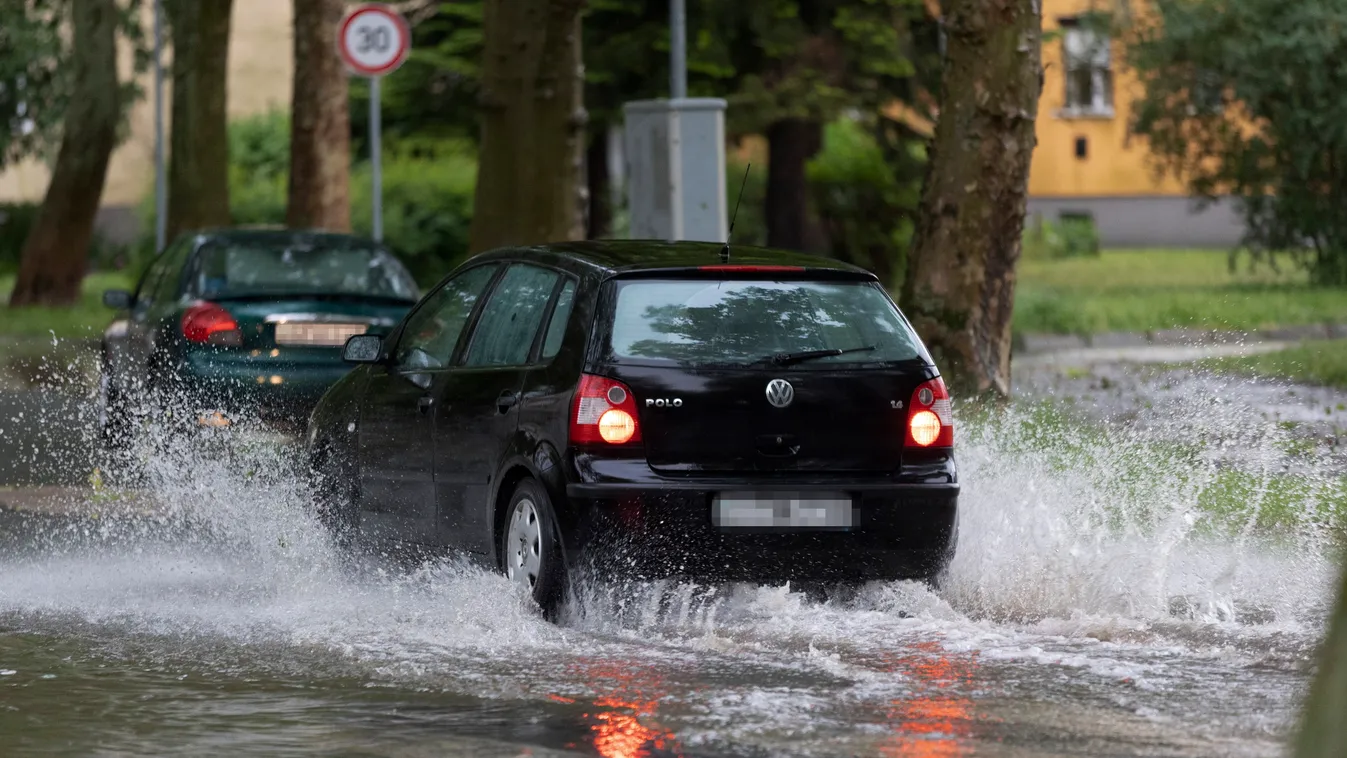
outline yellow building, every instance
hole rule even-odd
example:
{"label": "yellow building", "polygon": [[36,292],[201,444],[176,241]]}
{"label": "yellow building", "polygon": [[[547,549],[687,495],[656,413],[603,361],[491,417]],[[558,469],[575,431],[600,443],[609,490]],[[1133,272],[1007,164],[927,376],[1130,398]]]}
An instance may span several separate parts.
{"label": "yellow building", "polygon": [[1244,229],[1230,202],[1223,201],[1199,213],[1187,197],[1182,184],[1171,176],[1157,177],[1144,140],[1130,133],[1131,103],[1140,95],[1138,82],[1125,65],[1123,46],[1116,40],[1105,39],[1089,25],[1080,23],[1085,13],[1112,5],[1104,0],[1041,0],[1046,42],[1043,49],[1044,83],[1036,125],[1038,142],[1033,157],[1029,182],[1030,212],[1050,221],[1064,214],[1084,214],[1093,217],[1105,246],[1231,246],[1237,243]]}
{"label": "yellow building", "polygon": [[[228,64],[227,107],[230,119],[290,106],[293,67],[291,2],[276,0],[233,0]],[[97,227],[112,239],[127,240],[140,231],[136,209],[146,194],[154,189],[154,130],[153,71],[147,71],[138,82],[146,95],[131,108],[128,137],[111,156]],[[39,160],[27,160],[0,172],[0,202],[41,202],[49,179],[49,167]],[[120,54],[123,77],[130,75],[132,51],[123,44]],[[171,81],[166,67],[164,84],[165,102],[164,125],[167,134]],[[144,3],[144,29],[152,30],[152,3]],[[165,29],[165,65],[171,63],[171,50]]]}

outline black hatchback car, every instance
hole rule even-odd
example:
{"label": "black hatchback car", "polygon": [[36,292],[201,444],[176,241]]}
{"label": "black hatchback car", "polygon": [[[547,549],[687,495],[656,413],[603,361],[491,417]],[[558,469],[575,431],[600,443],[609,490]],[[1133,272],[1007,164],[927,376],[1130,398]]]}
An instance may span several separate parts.
{"label": "black hatchback car", "polygon": [[597,566],[631,575],[735,581],[843,581],[934,577],[955,549],[958,487],[950,396],[925,347],[873,274],[831,260],[763,249],[737,248],[726,263],[717,245],[613,240],[498,250],[471,259],[434,288],[386,338],[365,334],[347,340],[345,358],[363,365],[332,386],[309,421],[308,452],[322,493],[322,516],[340,535],[462,551],[527,587],[544,610],[554,610],[574,569]]}

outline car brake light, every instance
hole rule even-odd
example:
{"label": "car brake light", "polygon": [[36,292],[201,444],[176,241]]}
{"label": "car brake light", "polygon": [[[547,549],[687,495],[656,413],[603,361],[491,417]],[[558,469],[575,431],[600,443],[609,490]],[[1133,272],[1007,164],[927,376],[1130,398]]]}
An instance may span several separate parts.
{"label": "car brake light", "polygon": [[706,265],[698,267],[700,271],[731,273],[759,273],[782,272],[804,272],[804,267],[776,265],[744,265],[722,264],[720,265]]}
{"label": "car brake light", "polygon": [[228,311],[215,303],[197,302],[189,307],[183,314],[181,325],[183,336],[192,343],[232,346],[242,345],[242,337],[237,321]]}
{"label": "car brake light", "polygon": [[583,374],[574,400],[570,437],[572,444],[595,444],[622,445],[639,443],[641,439],[640,428],[636,418],[637,406],[631,391],[622,383],[605,377]]}
{"label": "car brake light", "polygon": [[922,384],[913,392],[909,408],[905,447],[930,448],[948,448],[953,446],[953,420],[950,396],[942,378],[938,377]]}

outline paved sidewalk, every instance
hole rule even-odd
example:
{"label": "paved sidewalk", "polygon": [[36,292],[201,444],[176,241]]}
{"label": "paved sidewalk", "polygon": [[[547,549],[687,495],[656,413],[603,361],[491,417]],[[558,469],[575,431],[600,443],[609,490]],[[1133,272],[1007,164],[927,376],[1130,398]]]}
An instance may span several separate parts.
{"label": "paved sidewalk", "polygon": [[1014,341],[1017,355],[1034,355],[1096,348],[1193,347],[1224,345],[1258,345],[1272,343],[1294,343],[1298,341],[1347,338],[1347,324],[1313,324],[1300,326],[1272,328],[1253,332],[1185,329],[1156,330],[1145,332],[1114,332],[1091,335],[1057,334],[1023,334]]}
{"label": "paved sidewalk", "polygon": [[0,487],[0,509],[45,516],[65,516],[74,515],[117,518],[153,515],[154,511],[152,504],[143,492],[105,488],[96,491],[91,487],[59,486]]}
{"label": "paved sidewalk", "polygon": [[1034,353],[1018,353],[1013,356],[1012,369],[1038,369],[1084,367],[1107,363],[1183,363],[1213,358],[1259,354],[1273,352],[1295,346],[1296,342],[1274,341],[1249,344],[1170,345],[1150,344],[1128,347],[1086,347]]}

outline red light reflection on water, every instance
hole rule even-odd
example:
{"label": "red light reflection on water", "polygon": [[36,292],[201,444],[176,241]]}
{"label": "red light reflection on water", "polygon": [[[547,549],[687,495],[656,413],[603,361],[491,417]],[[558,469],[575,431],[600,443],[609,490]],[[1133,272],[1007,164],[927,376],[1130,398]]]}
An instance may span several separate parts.
{"label": "red light reflection on water", "polygon": [[681,755],[681,748],[672,732],[659,726],[655,717],[661,699],[666,693],[661,675],[653,669],[634,661],[622,661],[581,659],[570,666],[572,673],[602,695],[593,699],[592,708],[583,715],[590,723],[591,736],[595,748],[603,758],[649,758],[656,750],[663,754]]}
{"label": "red light reflection on water", "polygon": [[972,699],[964,694],[969,688],[977,668],[975,654],[954,654],[944,651],[936,642],[924,642],[909,646],[910,654],[887,654],[882,660],[881,669],[903,674],[910,679],[913,689],[911,696],[892,701],[886,712],[897,733],[881,746],[881,755],[897,758],[954,758],[970,754],[971,750],[967,744],[974,719]]}

